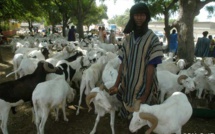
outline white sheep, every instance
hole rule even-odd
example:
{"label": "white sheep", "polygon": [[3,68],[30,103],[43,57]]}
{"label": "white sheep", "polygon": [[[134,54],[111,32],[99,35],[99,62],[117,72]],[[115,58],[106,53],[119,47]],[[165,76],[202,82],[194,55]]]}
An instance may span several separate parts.
{"label": "white sheep", "polygon": [[100,117],[103,117],[106,113],[110,113],[110,120],[111,118],[110,124],[112,132],[112,134],[115,134],[114,126],[115,116],[115,112],[118,111],[121,106],[121,102],[117,99],[116,95],[114,95],[110,96],[109,93],[103,90],[100,90],[104,88],[103,86],[99,86],[101,87],[96,87],[92,89],[90,93],[86,96],[86,104],[87,104],[89,108],[89,112],[92,109],[90,105],[91,101],[92,102],[94,103],[95,111],[95,112],[97,115],[94,126],[90,134],[94,134],[96,131],[98,123],[99,123]]}
{"label": "white sheep", "polygon": [[185,59],[180,59],[176,62],[177,68],[178,66],[180,70],[182,70],[186,67],[187,63]]}
{"label": "white sheep", "polygon": [[33,50],[27,54],[28,59],[29,58],[33,58],[41,60],[45,60],[45,58],[41,51],[42,50]]}
{"label": "white sheep", "polygon": [[109,61],[108,62],[105,66],[105,67],[102,73],[102,81],[105,83],[110,81],[114,81],[115,82],[118,75],[118,70],[119,66],[121,63],[121,61],[118,57],[118,56],[114,58]]}
{"label": "white sheep", "polygon": [[12,113],[16,113],[14,107],[24,102],[31,102],[32,98],[32,93],[34,90],[37,84],[45,81],[46,74],[51,73],[53,73],[62,74],[62,70],[61,72],[58,68],[51,67],[51,64],[48,63],[43,61],[40,61],[37,66],[36,70],[31,74],[22,77],[22,78],[15,80],[9,81],[2,83],[0,83],[0,114],[1,124],[1,128],[4,134],[7,134],[8,132],[7,127],[7,123],[10,109],[12,109]]}
{"label": "white sheep", "polygon": [[119,47],[117,45],[104,43],[100,43],[96,44],[94,44],[94,48],[95,46],[96,45],[98,47],[99,47],[103,49],[108,52],[111,52],[116,53],[118,51]]}
{"label": "white sheep", "polygon": [[195,77],[193,77],[193,79],[195,83],[195,87],[197,91],[197,96],[200,100],[201,99],[202,93],[204,89],[207,90],[209,90],[209,85],[208,76],[212,75],[211,74],[211,70],[208,66],[204,66],[204,67],[199,68],[196,70],[194,72]]}
{"label": "white sheep", "polygon": [[82,77],[80,89],[80,93],[79,104],[78,108],[76,112],[76,115],[80,114],[79,113],[79,108],[81,104],[82,98],[82,96],[85,89],[85,95],[89,94],[92,88],[94,88],[97,82],[101,79],[102,73],[103,70],[105,65],[106,65],[108,59],[107,56],[101,56],[96,63],[92,64],[89,68],[84,71]]}
{"label": "white sheep", "polygon": [[32,99],[34,108],[35,116],[35,123],[37,128],[37,132],[43,134],[46,121],[48,117],[50,110],[55,108],[57,111],[55,120],[58,120],[58,114],[59,106],[63,107],[62,108],[63,113],[64,121],[68,121],[68,119],[66,116],[65,109],[66,105],[66,101],[70,102],[69,103],[73,101],[75,95],[74,91],[75,90],[71,88],[65,80],[60,77],[58,77],[58,78],[40,83],[38,84],[32,94]]}
{"label": "white sheep", "polygon": [[168,94],[166,95],[171,95],[172,93],[176,91],[181,91],[184,87],[187,91],[193,91],[195,89],[195,85],[193,79],[192,79],[189,77],[185,75],[177,75],[172,73],[168,71],[157,71],[157,76],[159,84],[159,87],[158,85],[160,92],[160,102],[163,102],[164,100],[165,95]]}
{"label": "white sheep", "polygon": [[177,74],[180,70],[180,69],[176,64],[175,62],[163,62],[162,64],[158,64],[157,66],[157,70],[160,71],[166,70],[172,73]]}
{"label": "white sheep", "polygon": [[[209,87],[211,94],[211,95],[215,95],[215,74],[212,75],[207,78],[207,79]],[[210,100],[211,100],[211,99],[210,98]]]}
{"label": "white sheep", "polygon": [[[22,60],[23,60],[24,56],[23,54],[19,53],[17,54],[15,54],[13,58],[13,69],[14,71],[17,70],[20,65]],[[15,75],[15,79],[19,78],[18,77],[16,72]]]}
{"label": "white sheep", "polygon": [[31,48],[25,47],[22,47],[18,48],[15,52],[15,54],[21,53],[25,55],[26,55],[30,52],[34,50],[38,50],[40,48]]}
{"label": "white sheep", "polygon": [[20,100],[16,102],[12,103],[5,101],[2,99],[0,99],[0,104],[1,110],[0,108],[0,113],[1,127],[3,134],[8,134],[7,125],[9,114],[10,109],[11,111],[11,107],[15,107],[22,104],[23,103],[25,102],[22,100]]}
{"label": "white sheep", "polygon": [[37,63],[40,61],[37,59],[24,57],[21,62],[17,70],[15,70],[12,72],[6,75],[6,77],[7,77],[13,74],[14,73],[18,73],[20,78],[29,74],[32,74],[35,70],[37,67]]}
{"label": "white sheep", "polygon": [[201,61],[199,60],[197,61],[190,66],[189,68],[185,69],[179,71],[178,75],[186,75],[192,78],[194,77],[194,71],[203,66],[205,64]]}
{"label": "white sheep", "polygon": [[170,97],[161,104],[157,105],[152,105],[152,106],[145,104],[141,104],[139,111],[133,113],[133,116],[129,126],[129,131],[134,132],[146,125],[147,125],[151,128],[146,131],[146,134],[150,134],[152,131],[156,133],[163,134],[170,134],[172,133],[181,134],[182,126],[186,124],[186,123],[190,118],[193,112],[192,107],[189,101],[188,100],[186,95],[180,92],[174,92]]}

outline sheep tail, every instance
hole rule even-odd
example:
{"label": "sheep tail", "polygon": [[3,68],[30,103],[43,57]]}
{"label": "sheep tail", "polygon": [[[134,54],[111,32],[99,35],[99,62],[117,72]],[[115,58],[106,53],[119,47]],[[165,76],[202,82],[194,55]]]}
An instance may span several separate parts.
{"label": "sheep tail", "polygon": [[12,72],[6,75],[6,77],[7,77],[15,73],[16,73],[22,69],[20,67],[19,69]]}
{"label": "sheep tail", "polygon": [[14,103],[10,103],[11,107],[16,107],[14,106],[20,105],[25,102],[22,100],[20,100]]}

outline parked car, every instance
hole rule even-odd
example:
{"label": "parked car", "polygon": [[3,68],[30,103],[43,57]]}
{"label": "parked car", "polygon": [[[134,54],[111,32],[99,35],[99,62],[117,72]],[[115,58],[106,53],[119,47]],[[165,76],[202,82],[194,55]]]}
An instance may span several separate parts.
{"label": "parked car", "polygon": [[163,32],[159,31],[154,31],[154,32],[159,38],[161,42],[163,42],[164,36]]}

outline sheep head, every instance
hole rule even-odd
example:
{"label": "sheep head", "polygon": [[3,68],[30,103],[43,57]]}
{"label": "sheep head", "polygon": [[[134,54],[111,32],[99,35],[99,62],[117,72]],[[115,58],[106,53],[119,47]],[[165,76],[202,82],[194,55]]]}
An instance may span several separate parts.
{"label": "sheep head", "polygon": [[68,53],[72,53],[75,52],[75,49],[70,49],[67,45],[65,48]]}
{"label": "sheep head", "polygon": [[38,65],[42,63],[43,63],[43,66],[44,70],[50,73],[63,74],[62,70],[58,69],[60,68],[55,67],[51,64],[47,62],[43,61],[40,61],[38,64]]}
{"label": "sheep head", "polygon": [[205,76],[210,76],[212,73],[211,69],[207,66],[205,66],[205,70],[207,71],[207,75],[206,73]]}
{"label": "sheep head", "polygon": [[140,118],[142,117],[139,116],[139,112],[133,112],[133,115],[129,125],[129,129],[133,134],[135,132],[144,126],[147,125],[147,121]]}
{"label": "sheep head", "polygon": [[181,80],[183,80],[189,78],[185,75],[180,75],[177,80],[180,85],[182,85]]}
{"label": "sheep head", "polygon": [[191,91],[195,90],[195,84],[193,79],[185,75],[182,75],[178,77],[178,82],[181,86],[182,84],[186,91],[187,90]]}
{"label": "sheep head", "polygon": [[[144,110],[148,109],[149,106],[146,104],[142,104],[141,107],[142,110],[133,113],[133,116],[129,126],[129,129],[131,132],[135,132],[142,127],[146,125],[149,125],[150,127],[146,132],[146,134],[149,134],[157,127],[158,123],[158,118],[154,115],[150,113],[145,113],[147,112],[141,111],[143,110],[146,109]],[[150,125],[149,123],[150,121]]]}

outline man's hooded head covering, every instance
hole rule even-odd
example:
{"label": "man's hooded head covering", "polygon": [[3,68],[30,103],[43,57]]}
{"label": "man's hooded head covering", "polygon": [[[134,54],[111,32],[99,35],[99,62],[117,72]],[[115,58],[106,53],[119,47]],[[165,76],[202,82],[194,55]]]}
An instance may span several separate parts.
{"label": "man's hooded head covering", "polygon": [[[137,33],[137,34],[141,34],[142,35],[146,33],[148,29],[148,23],[150,20],[151,19],[150,12],[146,4],[141,2],[142,3],[138,3],[132,6],[130,10],[130,18],[123,32],[126,34],[127,34],[133,31]],[[137,28],[134,20],[134,14],[138,14],[139,13],[145,13],[146,17],[146,21],[144,23],[141,28]]]}

